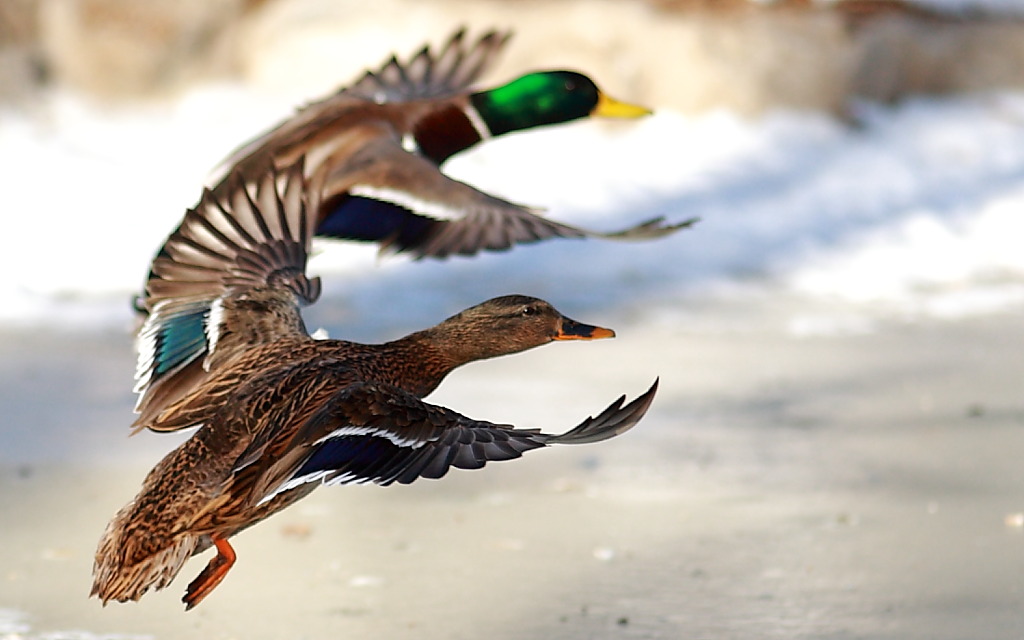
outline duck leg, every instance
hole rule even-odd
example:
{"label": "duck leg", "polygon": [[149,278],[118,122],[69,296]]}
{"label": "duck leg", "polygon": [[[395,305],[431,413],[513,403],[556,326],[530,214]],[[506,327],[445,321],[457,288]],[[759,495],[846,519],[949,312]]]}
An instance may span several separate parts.
{"label": "duck leg", "polygon": [[218,552],[199,575],[189,584],[185,596],[181,599],[186,605],[186,611],[191,609],[201,601],[221,582],[236,560],[236,554],[227,539],[212,535],[212,540]]}

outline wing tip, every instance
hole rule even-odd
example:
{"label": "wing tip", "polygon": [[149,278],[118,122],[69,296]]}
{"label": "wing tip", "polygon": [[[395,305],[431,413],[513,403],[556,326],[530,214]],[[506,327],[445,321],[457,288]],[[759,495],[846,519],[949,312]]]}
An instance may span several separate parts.
{"label": "wing tip", "polygon": [[546,444],[583,444],[600,442],[624,433],[633,427],[644,417],[651,405],[658,389],[660,381],[658,376],[646,392],[627,404],[623,405],[626,398],[625,394],[619,397],[595,417],[589,417],[574,428],[564,433],[550,438]]}
{"label": "wing tip", "polygon": [[692,217],[679,222],[667,223],[664,216],[658,216],[628,228],[613,232],[605,232],[591,233],[590,235],[613,240],[641,240],[652,239],[666,236],[695,225],[702,220],[698,217]]}

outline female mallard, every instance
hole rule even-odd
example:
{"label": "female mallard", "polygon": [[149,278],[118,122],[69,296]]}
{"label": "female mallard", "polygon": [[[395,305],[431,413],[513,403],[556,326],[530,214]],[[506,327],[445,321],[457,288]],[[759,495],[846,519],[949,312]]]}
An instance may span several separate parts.
{"label": "female mallard", "polygon": [[[197,208],[188,212],[153,265],[153,283],[171,282],[191,290],[192,298],[163,297],[154,284],[153,308],[142,334],[172,336],[176,321],[188,316],[196,299],[212,309],[205,322],[208,354],[183,382],[175,379],[184,369],[160,370],[159,341],[143,339],[141,359],[143,405],[136,427],[164,431],[199,427],[193,436],[163,459],[148,475],[139,494],[115,515],[102,537],[95,556],[93,594],[103,600],[137,600],[148,590],[168,586],[188,558],[214,545],[218,553],[188,588],[182,601],[191,609],[221,582],[236,557],[227,539],[307,495],[320,484],[412,482],[418,478],[440,478],[451,467],[473,469],[547,445],[598,442],[628,430],[647,412],[658,384],[627,405],[622,396],[598,415],[559,435],[476,420],[421,400],[453,369],[468,362],[518,352],[555,340],[613,337],[611,330],[573,322],[542,300],[519,295],[498,297],[461,312],[436,326],[384,344],[367,345],[335,340],[315,340],[306,333],[299,311],[300,304],[315,301],[320,282],[304,273],[315,217],[316,194],[306,189],[301,161],[283,173],[267,170],[252,193],[235,174],[232,201],[223,201],[207,190]],[[171,392],[146,397],[152,383],[169,380]]]}
{"label": "female mallard", "polygon": [[[248,183],[255,183],[268,163],[281,170],[305,155],[307,174],[321,191],[321,206],[317,212],[316,235],[380,243],[382,250],[441,258],[454,254],[470,255],[482,250],[504,250],[516,244],[556,237],[650,238],[664,235],[693,222],[665,225],[660,217],[614,234],[594,232],[542,218],[535,210],[500,199],[445,176],[438,168],[447,158],[489,138],[511,132],[591,116],[635,118],[651,111],[609,98],[586,75],[568,71],[533,72],[495,89],[473,92],[471,86],[508,41],[509,33],[489,32],[471,46],[464,43],[464,31],[459,30],[436,55],[425,47],[404,65],[393,58],[377,72],[368,72],[352,85],[299,111],[296,115],[232,153],[221,166],[241,173]],[[213,189],[227,199],[223,182]]]}

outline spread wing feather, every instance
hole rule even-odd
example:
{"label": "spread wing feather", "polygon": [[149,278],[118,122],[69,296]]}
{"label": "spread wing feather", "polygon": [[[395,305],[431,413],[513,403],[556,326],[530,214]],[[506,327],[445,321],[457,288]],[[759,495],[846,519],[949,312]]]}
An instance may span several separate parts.
{"label": "spread wing feather", "polygon": [[308,278],[305,273],[317,202],[315,190],[306,189],[302,159],[294,165],[279,171],[268,168],[256,184],[247,184],[239,174],[229,175],[224,188],[216,193],[206,190],[197,206],[187,212],[178,228],[168,238],[151,265],[142,304],[149,314],[139,332],[135,390],[139,395],[137,406],[141,423],[175,398],[180,397],[203,378],[192,364],[203,361],[206,369],[215,346],[225,352],[232,346],[229,339],[217,341],[221,330],[211,318],[223,300],[257,289],[281,289],[294,298],[295,311],[278,324],[264,322],[265,331],[256,338],[266,342],[297,330],[298,305],[315,302],[320,292],[319,278]]}
{"label": "spread wing feather", "polygon": [[[334,168],[325,186],[328,193],[356,193],[362,200],[342,199],[320,215],[324,218],[317,230],[317,234],[347,239],[381,242],[383,252],[406,252],[417,258],[443,258],[453,255],[472,255],[484,250],[506,250],[517,244],[529,243],[556,237],[569,238],[596,237],[623,240],[647,239],[667,235],[695,223],[693,219],[668,225],[659,217],[620,231],[599,232],[558,222],[541,216],[539,210],[504,200],[444,175],[432,161],[425,157],[409,153],[393,138],[383,137],[367,141],[361,150]],[[365,200],[377,201],[378,211],[366,206]],[[388,220],[387,224],[371,224],[379,220]]]}
{"label": "spread wing feather", "polygon": [[510,32],[489,31],[472,44],[466,43],[466,29],[459,29],[436,54],[426,45],[404,64],[394,56],[377,71],[368,71],[356,82],[340,91],[339,95],[359,98],[375,102],[406,102],[414,100],[449,97],[469,90],[486,69],[490,67],[511,36]]}
{"label": "spread wing feather", "polygon": [[657,380],[644,394],[626,404],[623,395],[595,417],[589,417],[571,430],[559,435],[473,419],[449,409],[428,403],[398,388],[382,383],[360,382],[348,386],[338,392],[298,430],[288,446],[289,453],[270,466],[255,493],[263,503],[283,492],[311,482],[330,484],[373,483],[384,485],[395,483],[408,484],[419,478],[441,478],[452,468],[479,469],[489,462],[518,458],[527,451],[553,444],[574,444],[598,442],[619,435],[637,423],[647,411],[657,390]]}

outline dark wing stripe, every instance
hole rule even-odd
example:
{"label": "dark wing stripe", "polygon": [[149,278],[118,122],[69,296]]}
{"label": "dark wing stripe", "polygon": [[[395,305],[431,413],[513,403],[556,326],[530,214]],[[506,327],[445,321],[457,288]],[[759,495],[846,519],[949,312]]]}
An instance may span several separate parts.
{"label": "dark wing stripe", "polygon": [[181,261],[188,260],[193,262],[205,258],[211,262],[217,264],[223,264],[228,262],[224,256],[220,247],[212,248],[188,236],[181,236],[176,244],[167,247],[167,255],[176,261]]}
{"label": "dark wing stripe", "polygon": [[335,484],[373,482],[383,485],[394,483],[408,484],[419,478],[441,478],[452,468],[479,469],[489,462],[518,458],[527,451],[553,444],[576,444],[602,441],[622,433],[637,423],[647,411],[657,390],[658,380],[646,392],[628,404],[620,397],[596,416],[588,418],[566,433],[557,435],[475,420],[444,408],[429,404],[402,390],[387,384],[363,382],[353,384],[341,390],[297,432],[289,446],[297,450],[307,447],[306,455],[293,459],[291,468],[271,471],[281,474],[281,482],[270,478],[264,485],[274,488],[261,500],[266,501],[282,491],[313,481]]}
{"label": "dark wing stripe", "polygon": [[434,219],[416,214],[405,207],[387,201],[361,196],[349,196],[342,199],[326,213],[317,231],[317,235],[360,241],[380,242],[382,251],[400,252],[417,245],[430,229],[441,224]]}
{"label": "dark wing stripe", "polygon": [[[215,240],[224,252],[234,248],[239,248],[238,244],[223,230],[207,216],[198,216],[191,219],[194,226],[193,233],[203,232],[209,235],[208,240]],[[247,237],[243,230],[236,228],[238,225],[230,225],[234,228],[236,235]],[[218,204],[215,211],[222,216],[226,215]],[[252,246],[252,242],[250,238],[247,242],[247,246]],[[227,221],[229,224],[233,221],[228,216]]]}
{"label": "dark wing stripe", "polygon": [[277,227],[276,232],[272,237],[284,239],[294,242],[295,236],[291,230],[283,204],[283,200],[279,195],[276,181],[264,180],[258,185],[256,202],[259,210],[265,212],[274,212],[264,218],[269,222],[271,220],[275,221]]}
{"label": "dark wing stripe", "polygon": [[431,59],[429,51],[429,46],[424,45],[414,56],[407,66],[409,78],[419,78],[425,85],[432,85],[434,77],[433,73],[434,67],[431,63]]}
{"label": "dark wing stripe", "polygon": [[[212,224],[214,220],[225,223],[238,238],[239,242],[231,242],[229,246],[234,249],[241,249],[255,246],[259,243],[250,233],[241,222],[241,220],[230,213],[213,193],[206,190],[203,197],[207,209],[216,214],[216,218],[211,217],[207,218]],[[229,188],[236,189],[245,188],[239,177],[235,176],[228,182]]]}
{"label": "dark wing stripe", "polygon": [[[296,258],[301,258],[302,253],[309,247],[313,231],[310,221],[320,206],[319,188],[314,185],[307,185],[305,181],[287,176],[283,192],[280,197],[281,203],[279,210],[283,221],[282,225],[287,224],[288,212],[299,211],[299,218],[296,224],[297,228],[289,235],[296,240],[295,253]],[[302,205],[305,198],[305,206]]]}
{"label": "dark wing stripe", "polygon": [[296,477],[323,471],[332,471],[343,472],[351,468],[360,468],[365,465],[371,469],[373,465],[379,465],[381,461],[390,458],[399,447],[385,438],[362,436],[335,438],[322,443],[296,473]]}
{"label": "dark wing stripe", "polygon": [[[402,65],[393,56],[391,64],[389,66],[396,78],[397,83],[401,86],[406,87],[410,87],[413,83],[404,66]],[[412,64],[415,64],[416,59],[413,58]]]}
{"label": "dark wing stripe", "polygon": [[[455,79],[465,57],[462,43],[464,39],[466,30],[464,28],[457,31],[444,46],[433,66],[438,69],[437,77],[441,79],[443,84],[449,86],[467,86]],[[484,46],[484,41],[492,37],[492,32],[482,37],[479,46]],[[425,46],[423,54],[429,57],[429,52]],[[489,41],[486,46],[491,47]]]}
{"label": "dark wing stripe", "polygon": [[[236,188],[231,191],[230,196],[232,204],[232,210],[235,216],[254,227],[259,243],[274,237],[274,233],[271,229],[266,218],[262,213],[263,211],[270,212],[272,204],[268,203],[266,208],[262,208],[257,204],[247,188]],[[258,189],[262,190],[262,182]]]}
{"label": "dark wing stripe", "polygon": [[[153,281],[154,283],[167,282],[187,282],[195,280],[206,282],[215,282],[224,270],[214,266],[176,263],[175,257],[169,251],[168,254],[155,259],[152,265],[155,271],[166,271],[167,275]],[[205,280],[208,276],[211,280]],[[173,296],[176,298],[181,296]]]}

